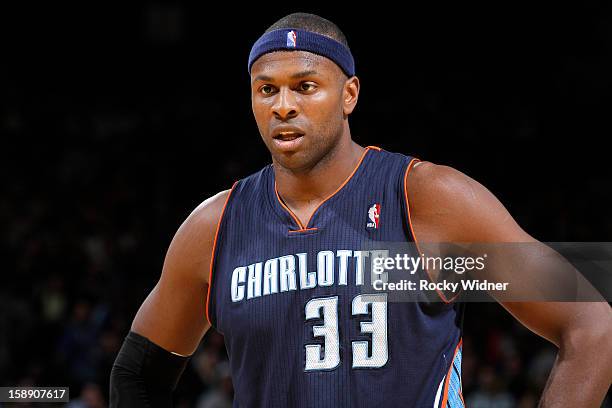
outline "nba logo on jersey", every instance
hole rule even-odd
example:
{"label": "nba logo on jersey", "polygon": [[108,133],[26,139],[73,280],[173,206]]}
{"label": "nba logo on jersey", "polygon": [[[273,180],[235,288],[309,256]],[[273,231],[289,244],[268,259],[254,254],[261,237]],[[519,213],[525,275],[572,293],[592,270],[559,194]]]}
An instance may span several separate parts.
{"label": "nba logo on jersey", "polygon": [[380,213],[380,204],[376,203],[370,206],[368,210],[368,220],[366,226],[369,229],[378,229],[379,225]]}
{"label": "nba logo on jersey", "polygon": [[296,43],[297,37],[296,33],[293,30],[287,33],[287,47],[295,48],[296,47]]}

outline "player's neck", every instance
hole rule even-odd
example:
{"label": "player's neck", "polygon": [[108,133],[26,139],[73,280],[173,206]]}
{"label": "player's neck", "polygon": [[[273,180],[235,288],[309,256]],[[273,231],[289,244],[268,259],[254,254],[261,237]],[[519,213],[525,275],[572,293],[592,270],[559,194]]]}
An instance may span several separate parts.
{"label": "player's neck", "polygon": [[[287,206],[295,212],[307,212],[310,207],[315,207],[338,189],[350,176],[358,165],[365,149],[356,143],[349,137],[345,142],[338,145],[319,163],[308,171],[296,173],[274,166],[277,191]],[[303,217],[297,214],[301,218],[309,218],[309,216]]]}

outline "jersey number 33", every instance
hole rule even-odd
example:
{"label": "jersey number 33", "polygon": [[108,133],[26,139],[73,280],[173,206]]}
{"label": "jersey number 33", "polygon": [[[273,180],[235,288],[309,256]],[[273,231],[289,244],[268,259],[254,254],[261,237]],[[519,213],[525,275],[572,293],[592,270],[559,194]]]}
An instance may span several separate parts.
{"label": "jersey number 33", "polygon": [[[378,368],[384,366],[388,359],[387,326],[387,294],[362,294],[354,297],[350,313],[354,316],[370,314],[367,309],[371,308],[372,321],[364,321],[359,324],[361,333],[371,335],[371,350],[370,354],[368,341],[352,341],[352,368]],[[305,308],[306,320],[317,319],[323,319],[323,324],[313,326],[313,337],[324,337],[324,353],[320,344],[306,345],[305,371],[322,370],[330,370],[336,368],[340,363],[340,344],[338,324],[338,296],[312,298],[306,303]]]}

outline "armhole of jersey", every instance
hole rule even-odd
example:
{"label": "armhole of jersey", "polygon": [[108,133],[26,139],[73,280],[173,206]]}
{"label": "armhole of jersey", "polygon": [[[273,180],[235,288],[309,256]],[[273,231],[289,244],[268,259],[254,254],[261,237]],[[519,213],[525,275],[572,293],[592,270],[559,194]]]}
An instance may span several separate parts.
{"label": "armhole of jersey", "polygon": [[[412,239],[419,254],[423,253],[422,252],[419,246],[419,244],[413,228],[408,195],[408,178],[409,174],[412,169],[420,160],[416,158],[412,158],[408,165],[404,175],[404,180],[403,184],[404,190],[404,198],[405,202],[406,212],[407,221]],[[459,296],[461,292],[454,296],[449,300],[440,290],[436,289],[436,292],[440,298],[445,304],[449,304]],[[424,266],[423,269],[425,271],[428,278],[431,282],[434,282],[426,266]]]}
{"label": "armhole of jersey", "polygon": [[213,323],[210,317],[209,310],[211,290],[213,283],[213,277],[214,263],[216,255],[217,246],[217,242],[221,225],[224,218],[226,208],[238,182],[237,180],[232,186],[225,201],[221,214],[217,223],[213,244],[209,269],[209,276],[205,312],[206,318],[210,325],[214,327]]}

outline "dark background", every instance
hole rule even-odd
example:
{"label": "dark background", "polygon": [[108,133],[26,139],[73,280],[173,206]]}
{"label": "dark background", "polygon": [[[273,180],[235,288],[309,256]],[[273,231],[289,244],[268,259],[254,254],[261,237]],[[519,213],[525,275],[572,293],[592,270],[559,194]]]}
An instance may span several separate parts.
{"label": "dark background", "polygon": [[[565,8],[512,3],[506,6],[419,6],[401,10],[381,4],[323,7],[307,4],[198,5],[183,2],[85,5],[29,5],[1,11],[2,49],[0,58],[0,251],[3,269],[0,275],[0,385],[70,385],[74,407],[106,405],[110,367],[137,309],[157,281],[168,244],[180,223],[201,201],[264,166],[270,160],[251,113],[247,55],[254,40],[277,19],[293,11],[313,12],[336,22],[348,37],[362,86],[359,103],[350,121],[353,138],[362,145],[375,145],[460,169],[496,193],[524,229],[541,241],[608,241],[612,227],[608,140],[611,134],[609,107],[612,79],[612,16],[610,7],[584,2]],[[555,356],[555,349],[517,323],[497,304],[468,304],[465,325],[463,375],[465,400],[470,407],[534,406]],[[213,407],[232,396],[221,337],[211,332],[201,346],[178,386],[176,401],[183,406]]]}

